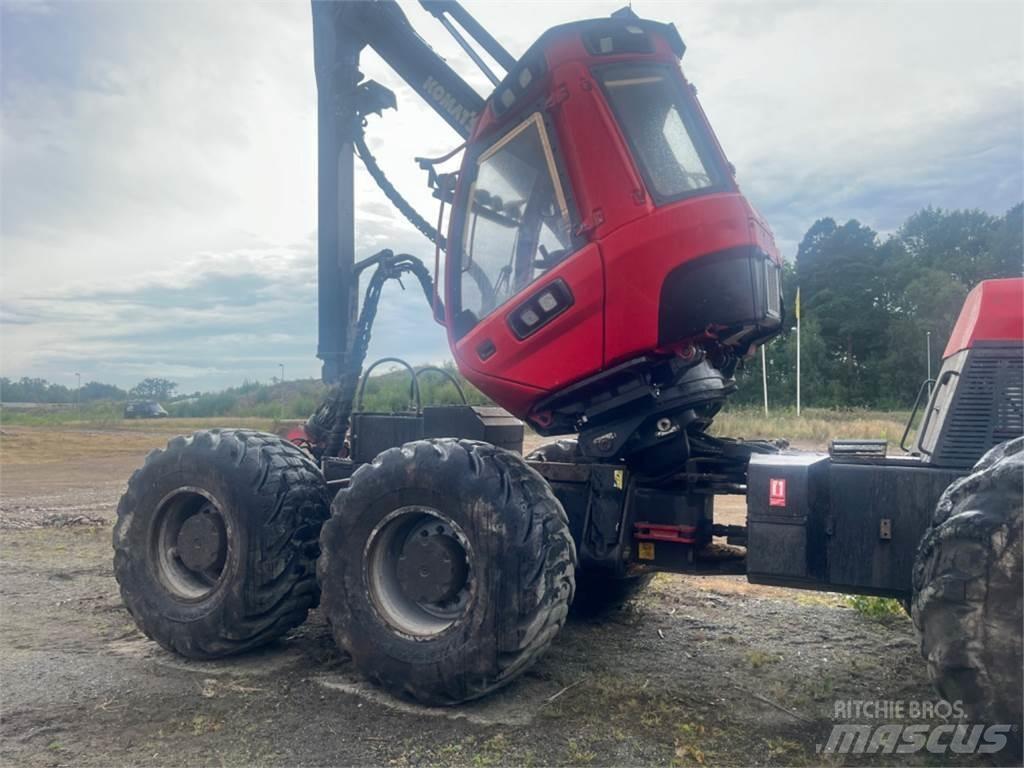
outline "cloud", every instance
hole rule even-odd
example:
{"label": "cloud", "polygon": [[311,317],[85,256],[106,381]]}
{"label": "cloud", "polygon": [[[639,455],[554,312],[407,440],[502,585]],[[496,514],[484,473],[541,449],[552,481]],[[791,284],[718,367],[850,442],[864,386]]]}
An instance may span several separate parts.
{"label": "cloud", "polygon": [[[57,371],[68,377],[77,371],[90,378],[127,385],[147,376],[170,376],[178,381],[183,391],[231,385],[245,378],[266,380],[278,374],[278,363],[284,363],[289,377],[312,377],[318,374],[315,354],[317,318],[315,271],[311,248],[307,245],[292,252],[250,249],[196,260],[181,275],[171,270],[142,281],[127,280],[120,286],[80,292],[66,290],[37,293],[7,304],[0,315],[0,323],[19,326],[14,333],[5,329],[5,357],[11,353],[27,361],[31,370]],[[443,360],[447,354],[442,328],[423,320],[430,315],[417,284],[404,291],[395,283],[389,283],[384,292],[371,346],[372,358],[392,353],[399,346],[414,364]]]}
{"label": "cloud", "polygon": [[[316,376],[316,104],[309,9],[305,4],[7,4],[0,5],[0,154],[3,194],[0,198],[0,356],[4,375],[38,375],[66,381],[75,373],[128,386],[146,375],[170,375],[187,389],[215,387],[275,375],[283,361],[289,376]],[[999,214],[1024,196],[1023,8],[1017,3],[826,4],[794,1],[662,4],[637,1],[637,13],[676,23],[689,47],[683,62],[750,199],[764,212],[789,256],[807,228],[819,216],[855,217],[885,233],[922,206],[979,207]],[[398,188],[431,221],[438,209],[413,158],[450,151],[460,141],[373,52],[364,53],[361,69],[398,93],[399,110],[371,120],[367,133],[374,152]],[[433,324],[417,286],[387,286],[369,355],[398,354],[422,363],[448,357],[443,329]],[[468,8],[518,56],[546,27],[581,17],[608,15],[622,0],[555,3],[468,3]],[[433,247],[397,214],[364,172],[358,171],[356,250],[361,258],[387,246],[433,262]],[[488,85],[465,55],[415,2],[402,5],[419,32],[483,93]]]}

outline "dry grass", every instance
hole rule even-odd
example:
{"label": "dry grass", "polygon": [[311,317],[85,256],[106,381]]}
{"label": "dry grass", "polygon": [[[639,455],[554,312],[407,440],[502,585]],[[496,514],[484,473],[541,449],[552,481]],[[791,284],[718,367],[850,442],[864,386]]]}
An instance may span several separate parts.
{"label": "dry grass", "polygon": [[835,438],[883,439],[888,441],[891,449],[898,447],[909,413],[897,411],[890,412],[861,409],[840,410],[818,409],[803,409],[799,419],[791,408],[772,411],[767,418],[760,409],[727,409],[715,418],[712,432],[721,436],[752,438],[783,438],[801,447],[823,449]]}
{"label": "dry grass", "polygon": [[119,421],[106,424],[74,423],[51,427],[4,426],[0,433],[0,465],[5,466],[73,461],[85,458],[106,458],[122,456],[137,456],[155,448],[163,447],[171,437],[201,429],[219,427],[244,427],[266,431],[275,431],[277,425],[274,420],[245,418],[212,418],[208,419],[167,419],[148,421]]}
{"label": "dry grass", "polygon": [[[0,432],[0,465],[60,462],[89,457],[95,458],[137,455],[162,446],[174,435],[187,434],[199,429],[241,427],[279,433],[290,424],[263,418],[214,417],[178,419],[82,421],[50,426],[3,426]],[[886,439],[894,449],[902,434],[907,413],[898,412],[847,410],[805,409],[799,418],[790,410],[777,410],[766,418],[759,409],[728,409],[716,418],[712,431],[717,435],[750,438],[785,438],[798,447],[824,449],[830,440],[837,437]],[[526,452],[557,438],[541,438],[527,429],[524,448]]]}

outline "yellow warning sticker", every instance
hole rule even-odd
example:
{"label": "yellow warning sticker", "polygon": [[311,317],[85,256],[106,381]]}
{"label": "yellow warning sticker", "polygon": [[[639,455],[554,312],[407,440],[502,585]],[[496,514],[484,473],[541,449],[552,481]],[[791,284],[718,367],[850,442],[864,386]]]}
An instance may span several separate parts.
{"label": "yellow warning sticker", "polygon": [[653,542],[638,542],[638,558],[642,560],[655,560],[655,548]]}
{"label": "yellow warning sticker", "polygon": [[617,489],[622,489],[624,482],[624,470],[615,470],[613,478],[614,486]]}

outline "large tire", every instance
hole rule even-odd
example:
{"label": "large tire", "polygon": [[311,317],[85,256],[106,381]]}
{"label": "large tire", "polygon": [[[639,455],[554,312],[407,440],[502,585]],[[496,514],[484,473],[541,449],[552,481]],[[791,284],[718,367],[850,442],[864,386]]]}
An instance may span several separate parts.
{"label": "large tire", "polygon": [[[644,574],[636,576],[618,577],[599,571],[588,570],[582,565],[576,572],[576,590],[571,609],[573,615],[586,618],[597,618],[617,610],[633,599],[649,585],[655,574]],[[579,463],[582,459],[576,438],[566,438],[543,445],[527,455],[525,460],[534,462]]]}
{"label": "large tire", "polygon": [[[924,537],[918,551],[913,572],[914,593],[912,615],[920,637],[920,647],[933,683],[944,700],[961,701],[972,722],[992,724],[1022,724],[1022,531],[1024,484],[1024,437],[993,448],[976,465],[971,474],[951,484],[938,502],[932,526]],[[1020,740],[1019,730],[1009,738]]]}
{"label": "large tire", "polygon": [[478,698],[508,683],[537,659],[563,626],[574,589],[575,550],[564,511],[545,481],[516,455],[481,442],[445,439],[418,441],[385,451],[354,474],[349,488],[335,498],[330,519],[322,528],[318,571],[323,592],[322,609],[340,646],[348,651],[359,671],[381,686],[401,696],[432,705],[451,705]]}
{"label": "large tire", "polygon": [[574,438],[558,440],[541,446],[530,453],[525,457],[527,461],[565,463],[576,463],[581,460],[582,455],[578,447],[578,441]]}
{"label": "large tire", "polygon": [[315,572],[320,528],[329,511],[329,494],[321,472],[307,454],[278,436],[246,430],[210,430],[172,439],[165,450],[153,451],[131,478],[119,504],[113,538],[114,570],[125,604],[142,632],[165,648],[189,658],[210,659],[245,651],[268,643],[303,622],[320,597]]}

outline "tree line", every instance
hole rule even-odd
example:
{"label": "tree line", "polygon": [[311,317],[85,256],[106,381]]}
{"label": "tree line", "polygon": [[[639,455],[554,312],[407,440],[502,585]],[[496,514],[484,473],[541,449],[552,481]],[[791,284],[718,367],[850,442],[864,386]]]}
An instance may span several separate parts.
{"label": "tree line", "polygon": [[[930,337],[932,375],[939,370],[942,353],[968,291],[983,279],[1024,276],[1024,204],[1018,204],[999,217],[977,210],[946,210],[930,207],[911,215],[895,233],[883,238],[870,227],[852,218],[842,225],[830,217],[817,220],[802,238],[794,264],[787,263],[783,275],[785,320],[783,332],[766,346],[769,405],[794,405],[796,386],[795,299],[799,285],[801,309],[801,404],[822,407],[852,406],[882,408],[909,408],[928,370],[928,332]],[[738,376],[737,402],[752,404],[762,402],[762,360],[759,355],[745,363]]]}
{"label": "tree line", "polygon": [[177,387],[175,382],[162,378],[146,378],[128,391],[115,385],[92,381],[83,384],[80,388],[51,382],[42,378],[22,377],[16,380],[0,376],[0,402],[18,403],[67,404],[79,402],[117,401],[138,400],[164,400],[173,397]]}
{"label": "tree line", "polygon": [[[167,379],[150,377],[127,391],[113,385],[90,382],[82,385],[80,393],[73,387],[51,383],[44,379],[25,377],[15,380],[0,377],[0,402],[58,404],[125,402],[129,400],[155,400],[161,402],[171,416],[201,418],[226,416],[298,419],[309,417],[326,393],[327,387],[316,379],[298,379],[281,382],[275,378],[269,383],[246,380],[240,385],[213,392],[176,395],[177,384]],[[366,384],[362,405],[364,411],[397,412],[409,409],[415,403],[408,372],[398,367],[371,377]],[[444,405],[461,403],[462,399],[450,379],[436,372],[427,372],[418,377],[421,404]],[[470,404],[486,404],[488,399],[461,375],[450,361],[441,366],[459,385]]]}

